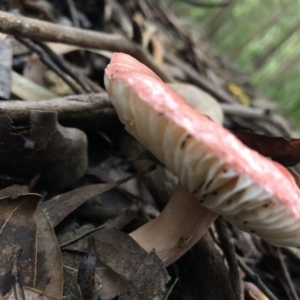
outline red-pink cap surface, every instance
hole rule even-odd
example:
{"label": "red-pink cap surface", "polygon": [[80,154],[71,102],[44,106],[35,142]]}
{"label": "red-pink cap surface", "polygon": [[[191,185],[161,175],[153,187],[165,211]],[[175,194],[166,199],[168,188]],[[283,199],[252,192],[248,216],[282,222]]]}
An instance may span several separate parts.
{"label": "red-pink cap surface", "polygon": [[284,168],[277,165],[267,158],[248,148],[227,130],[199,113],[190,106],[175,92],[160,80],[156,74],[135,59],[123,53],[115,53],[105,72],[105,85],[111,100],[116,109],[120,119],[125,125],[127,130],[133,135],[166,166],[179,177],[181,184],[197,197],[202,205],[222,215],[228,220],[243,230],[255,233],[275,245],[284,246],[300,245],[300,192],[292,176]]}

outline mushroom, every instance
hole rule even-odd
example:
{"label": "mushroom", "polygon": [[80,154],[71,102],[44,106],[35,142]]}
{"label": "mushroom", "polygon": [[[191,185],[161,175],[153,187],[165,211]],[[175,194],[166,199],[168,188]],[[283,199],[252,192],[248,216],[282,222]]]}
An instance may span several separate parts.
{"label": "mushroom", "polygon": [[170,87],[183,98],[195,109],[205,115],[211,118],[215,123],[222,124],[224,118],[222,109],[216,99],[209,94],[205,92],[199,88],[193,85],[184,83],[180,83],[176,82],[177,83],[169,83],[168,86]]}
{"label": "mushroom", "polygon": [[105,71],[105,83],[106,89],[121,121],[127,130],[179,178],[179,183],[173,195],[159,217],[138,228],[130,234],[145,250],[149,251],[155,248],[165,265],[172,263],[202,237],[218,214],[242,230],[256,234],[275,246],[300,246],[300,192],[292,176],[286,169],[247,147],[230,132],[195,110],[153,72],[135,59],[126,54],[116,53]]}

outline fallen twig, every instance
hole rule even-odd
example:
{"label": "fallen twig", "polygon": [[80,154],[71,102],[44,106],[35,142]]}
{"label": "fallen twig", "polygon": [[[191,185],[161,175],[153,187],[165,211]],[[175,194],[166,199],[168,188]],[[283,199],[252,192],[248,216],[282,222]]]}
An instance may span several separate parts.
{"label": "fallen twig", "polygon": [[62,70],[58,67],[56,63],[52,61],[42,48],[37,45],[33,42],[27,39],[19,38],[17,38],[19,42],[20,42],[39,55],[42,62],[58,75],[75,93],[80,94],[80,91],[75,84],[71,81],[69,79]]}
{"label": "fallen twig", "polygon": [[29,122],[31,110],[50,111],[56,111],[58,114],[58,119],[60,123],[69,126],[90,127],[97,128],[98,124],[100,126],[107,125],[107,122],[112,122],[111,118],[117,120],[115,111],[105,92],[100,94],[75,95],[64,97],[47,100],[35,101],[21,101],[17,100],[13,101],[0,101],[0,111],[5,111],[15,124],[25,123]]}
{"label": "fallen twig", "polygon": [[256,284],[267,297],[271,300],[279,300],[269,289],[263,282],[259,276],[259,275],[252,271],[240,257],[236,254],[237,260],[240,267],[246,274],[252,282]]}
{"label": "fallen twig", "polygon": [[200,75],[194,68],[182,60],[168,52],[165,56],[166,61],[170,63],[175,65],[185,72],[188,77],[206,91],[217,98],[219,101],[224,102],[230,103],[239,105],[237,100],[236,100],[229,94],[226,91],[219,88],[205,78]]}
{"label": "fallen twig", "polygon": [[36,41],[36,45],[37,43],[49,56],[62,70],[76,81],[83,89],[85,91],[89,93],[93,92],[92,91],[90,87],[79,77],[72,69],[72,67],[68,66],[61,57],[58,56],[49,46],[44,43],[40,41]]}
{"label": "fallen twig", "polygon": [[163,80],[167,82],[172,82],[173,80],[163,71],[161,69],[144,50],[141,46],[135,44],[129,40],[118,35],[100,33],[96,31],[79,29],[73,27],[60,25],[25,17],[17,16],[6,12],[0,11],[0,31],[9,34],[19,37],[27,38],[35,40],[40,40],[56,42],[75,45],[88,48],[101,49],[116,52],[123,52],[131,55],[145,64],[150,68]]}
{"label": "fallen twig", "polygon": [[238,269],[238,265],[233,244],[231,243],[230,236],[227,230],[227,226],[225,220],[221,217],[220,217],[216,219],[215,224],[219,237],[219,238],[222,248],[224,254],[228,263],[230,275],[230,278],[232,286],[236,299],[241,299],[242,293],[241,286],[241,282]]}
{"label": "fallen twig", "polygon": [[299,300],[299,298],[296,290],[291,278],[290,272],[289,271],[284,260],[281,250],[278,247],[277,249],[277,254],[283,271],[284,277],[287,283],[287,289],[288,287],[287,293],[289,294],[289,298],[293,300]]}
{"label": "fallen twig", "polygon": [[221,107],[224,113],[225,114],[234,116],[238,116],[243,118],[252,119],[258,119],[270,122],[278,128],[280,128],[287,138],[288,137],[292,137],[291,131],[292,132],[293,130],[288,125],[287,121],[281,116],[267,109],[256,107],[247,107],[240,105],[231,105],[223,103],[220,103]]}

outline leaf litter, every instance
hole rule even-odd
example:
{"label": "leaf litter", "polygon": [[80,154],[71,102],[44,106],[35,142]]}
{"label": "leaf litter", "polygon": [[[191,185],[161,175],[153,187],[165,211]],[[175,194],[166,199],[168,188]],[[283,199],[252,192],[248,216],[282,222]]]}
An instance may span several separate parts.
{"label": "leaf litter", "polygon": [[[156,299],[163,299],[165,292],[165,284],[169,281],[169,277],[165,269],[164,269],[162,261],[158,258],[154,251],[149,254],[144,250],[131,238],[126,234],[114,229],[104,229],[93,233],[93,235],[97,252],[97,257],[106,267],[98,271],[100,278],[110,275],[106,273],[107,266],[108,268],[129,282],[126,290],[120,294],[121,299],[133,299],[139,295],[142,297],[159,297]],[[73,244],[63,248],[64,251],[67,250],[77,251],[83,253],[87,253],[89,250],[89,237],[85,237],[87,238],[81,239]],[[107,291],[103,290],[104,294]]]}
{"label": "leaf litter", "polygon": [[[299,185],[298,169],[299,155],[299,130],[272,109],[261,108],[256,104],[261,97],[246,77],[222,59],[193,25],[185,23],[159,1],[148,0],[130,1],[75,1],[11,1],[2,7],[10,12],[17,8],[21,15],[59,24],[66,22],[75,26],[60,26],[61,31],[69,30],[62,43],[50,43],[38,32],[26,37],[27,24],[21,24],[20,37],[1,33],[0,40],[0,116],[0,222],[0,291],[4,299],[111,299],[117,296],[121,299],[221,299],[226,286],[226,299],[240,299],[232,291],[241,282],[232,282],[223,255],[229,251],[218,239],[220,232],[213,226],[210,233],[213,239],[205,237],[180,261],[166,271],[154,250],[148,254],[127,235],[156,215],[165,204],[174,185],[174,179],[160,164],[157,170],[143,176],[156,161],[135,142],[127,143],[128,139],[103,88],[103,71],[112,55],[112,51],[129,52],[154,70],[166,81],[180,81],[203,89],[216,99],[225,114],[225,126],[235,132],[238,137],[250,147],[285,166],[293,167],[292,174]],[[283,249],[281,254],[263,241],[225,224],[229,229],[238,261],[243,293],[246,299],[295,299],[299,292],[299,270],[300,254],[294,249]],[[103,44],[104,36],[99,40],[95,31],[92,40],[84,39],[86,32],[74,27],[91,28],[105,32],[114,40]],[[52,41],[60,42],[58,33],[52,35]],[[238,129],[246,129],[254,133],[237,133]],[[264,107],[273,106],[264,98]],[[74,29],[78,33],[70,39]],[[43,23],[46,31],[49,23]]]}

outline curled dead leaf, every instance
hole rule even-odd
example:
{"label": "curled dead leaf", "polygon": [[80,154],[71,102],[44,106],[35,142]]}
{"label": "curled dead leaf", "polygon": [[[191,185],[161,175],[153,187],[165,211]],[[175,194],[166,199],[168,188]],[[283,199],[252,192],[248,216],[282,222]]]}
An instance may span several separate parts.
{"label": "curled dead leaf", "polygon": [[293,166],[300,162],[300,139],[292,139],[288,140],[284,138],[280,137],[272,137],[254,133],[245,131],[237,131],[233,133],[244,143],[244,144],[263,155],[271,158],[286,167]]}

